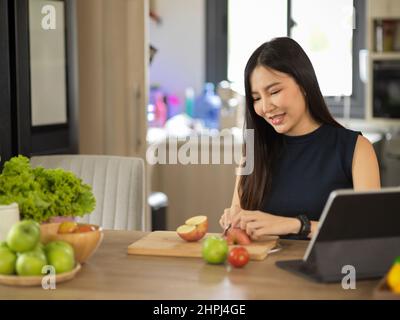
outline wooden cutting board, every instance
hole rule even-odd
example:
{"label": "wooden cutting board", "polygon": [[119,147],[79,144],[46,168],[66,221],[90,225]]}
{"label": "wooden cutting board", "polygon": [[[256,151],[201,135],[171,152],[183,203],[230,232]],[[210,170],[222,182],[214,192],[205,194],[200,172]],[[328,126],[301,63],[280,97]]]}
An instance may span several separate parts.
{"label": "wooden cutting board", "polygon": [[[167,256],[180,257],[201,257],[202,240],[195,242],[187,242],[180,238],[175,231],[154,231],[128,246],[128,254],[137,255]],[[254,242],[245,246],[249,253],[251,260],[261,260],[265,259],[271,249],[277,245],[277,239],[273,238],[269,238],[261,241]],[[219,234],[209,233],[204,237],[215,235],[221,235]]]}

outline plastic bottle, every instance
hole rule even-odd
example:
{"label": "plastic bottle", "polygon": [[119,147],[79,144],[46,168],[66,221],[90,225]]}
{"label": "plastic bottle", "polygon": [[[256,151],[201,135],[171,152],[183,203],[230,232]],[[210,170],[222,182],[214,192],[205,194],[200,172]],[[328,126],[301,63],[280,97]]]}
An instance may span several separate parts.
{"label": "plastic bottle", "polygon": [[220,120],[221,100],[219,96],[215,94],[214,89],[214,83],[206,83],[204,87],[203,93],[196,99],[194,117],[203,120],[205,127],[212,129],[219,129],[220,125]]}
{"label": "plastic bottle", "polygon": [[155,94],[158,89],[158,87],[153,85],[150,88],[149,103],[147,109],[147,118],[149,127],[154,127],[156,126],[155,119],[156,121],[155,114],[155,103],[156,99],[155,98]]}
{"label": "plastic bottle", "polygon": [[155,127],[155,108],[154,104],[150,103],[149,102],[147,110],[147,114],[148,126],[151,127]]}
{"label": "plastic bottle", "polygon": [[169,119],[181,113],[181,107],[180,100],[177,95],[173,94],[171,94],[167,96],[167,104],[168,114],[167,119]]}
{"label": "plastic bottle", "polygon": [[185,90],[185,111],[187,115],[193,118],[194,116],[194,112],[195,100],[194,102],[195,97],[195,93],[193,88],[190,87]]}
{"label": "plastic bottle", "polygon": [[160,127],[164,126],[167,119],[167,107],[164,101],[164,96],[161,92],[157,92],[155,96],[155,121],[156,126]]}

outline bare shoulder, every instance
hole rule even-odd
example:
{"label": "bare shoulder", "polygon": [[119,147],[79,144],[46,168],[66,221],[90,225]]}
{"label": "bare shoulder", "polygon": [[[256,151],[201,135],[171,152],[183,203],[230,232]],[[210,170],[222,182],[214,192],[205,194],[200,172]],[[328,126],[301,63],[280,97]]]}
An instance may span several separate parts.
{"label": "bare shoulder", "polygon": [[376,161],[376,156],[374,148],[370,141],[362,135],[358,135],[354,152],[353,159],[353,168],[354,170],[354,166],[358,164],[359,162],[363,162]]}
{"label": "bare shoulder", "polygon": [[369,140],[363,136],[359,134],[356,144],[353,157],[353,162],[352,166],[353,172],[353,183],[355,189],[364,189],[375,188],[380,187],[380,180],[379,167],[377,157],[373,146]]}
{"label": "bare shoulder", "polygon": [[357,141],[357,145],[358,145],[365,148],[365,147],[369,148],[373,148],[373,147],[371,143],[367,138],[362,135],[358,135]]}
{"label": "bare shoulder", "polygon": [[375,152],[373,146],[369,140],[363,136],[362,135],[358,135],[355,148],[355,156],[365,156],[369,154],[371,155],[372,153],[375,157]]}

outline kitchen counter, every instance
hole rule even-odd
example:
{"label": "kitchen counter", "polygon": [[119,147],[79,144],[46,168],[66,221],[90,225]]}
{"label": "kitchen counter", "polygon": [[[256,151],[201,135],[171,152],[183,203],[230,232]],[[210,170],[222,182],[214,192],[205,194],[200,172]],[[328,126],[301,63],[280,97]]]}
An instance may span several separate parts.
{"label": "kitchen counter", "polygon": [[[361,131],[366,138],[373,144],[377,143],[384,139],[386,133],[396,133],[400,132],[400,129],[396,131],[396,127],[387,127],[387,128],[368,125],[364,122],[356,122],[348,124],[343,121],[338,121],[347,128],[356,131]],[[147,141],[148,145],[160,143],[166,143],[169,137],[170,137],[169,132],[165,129],[159,128],[149,128],[147,136]],[[230,133],[235,143],[241,144],[243,135],[241,128],[234,127],[229,129],[225,129],[225,134]],[[182,130],[180,134],[178,129],[177,133],[174,133],[171,137],[178,137],[181,143],[185,142],[191,136],[196,136],[196,133],[195,131],[190,132]],[[209,134],[206,134],[206,136],[213,137]],[[201,135],[199,131],[197,135]],[[218,131],[215,132],[218,134]]]}
{"label": "kitchen counter", "polygon": [[202,259],[194,258],[181,258],[127,255],[127,246],[147,233],[132,231],[106,231],[103,243],[95,254],[82,269],[75,278],[67,282],[58,284],[55,290],[45,290],[40,287],[11,287],[0,285],[0,299],[144,299],[148,300],[161,299],[165,300],[174,299],[371,299],[374,288],[378,285],[378,281],[359,281],[355,290],[343,290],[340,284],[319,284],[294,275],[278,268],[274,265],[277,260],[298,259],[302,257],[308,242],[288,240],[281,241],[282,250],[271,254],[263,261],[251,261],[242,269],[234,269],[227,265],[208,265]]}

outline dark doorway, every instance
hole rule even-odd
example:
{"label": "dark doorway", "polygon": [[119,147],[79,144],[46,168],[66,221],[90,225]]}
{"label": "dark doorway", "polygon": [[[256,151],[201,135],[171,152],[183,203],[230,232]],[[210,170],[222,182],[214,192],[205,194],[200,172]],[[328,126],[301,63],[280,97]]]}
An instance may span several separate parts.
{"label": "dark doorway", "polygon": [[[76,19],[75,6],[75,0],[54,0],[50,1],[36,0],[0,0],[0,135],[1,166],[11,157],[18,154],[29,156],[42,154],[73,153],[78,153],[78,125],[77,58],[76,54],[77,46],[75,23]],[[55,23],[47,28],[45,23],[51,21],[53,15]]]}

